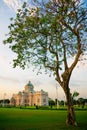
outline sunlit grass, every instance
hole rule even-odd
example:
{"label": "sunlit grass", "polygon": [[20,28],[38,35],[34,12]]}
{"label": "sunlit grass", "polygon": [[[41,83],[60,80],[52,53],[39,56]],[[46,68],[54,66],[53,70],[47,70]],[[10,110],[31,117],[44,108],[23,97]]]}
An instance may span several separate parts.
{"label": "sunlit grass", "polygon": [[23,109],[7,108],[0,108],[0,130],[87,130],[87,111],[76,111],[78,126],[79,127],[66,126],[65,122],[66,118],[66,114],[68,113],[64,110],[63,111],[59,110],[35,110]]}

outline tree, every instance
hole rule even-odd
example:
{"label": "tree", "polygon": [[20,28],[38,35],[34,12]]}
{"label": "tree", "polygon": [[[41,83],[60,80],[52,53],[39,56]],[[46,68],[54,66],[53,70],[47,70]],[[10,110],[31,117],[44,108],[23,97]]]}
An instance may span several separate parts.
{"label": "tree", "polygon": [[60,102],[59,100],[59,105],[62,106],[64,106],[64,101],[62,99]]}
{"label": "tree", "polygon": [[[83,55],[87,48],[86,49],[87,42],[86,44],[87,38],[86,40],[87,24],[87,8],[77,0],[51,0],[45,3],[43,1],[39,3],[39,0],[34,0],[34,2],[35,6],[34,7],[33,5],[31,9],[28,8],[26,3],[25,2],[22,8],[23,9],[18,10],[18,12],[15,19],[11,18],[12,22],[9,26],[10,30],[4,43],[10,43],[10,47],[17,55],[17,59],[13,59],[14,65],[14,67],[19,66],[25,69],[25,65],[29,67],[30,63],[35,66],[36,69],[36,66],[41,73],[41,69],[45,68],[45,71],[51,73],[55,76],[55,80],[60,84],[65,93],[68,106],[67,112],[68,111],[66,123],[69,124],[73,125],[77,125],[73,106],[72,96],[70,90],[69,83],[71,75],[79,60],[81,60]],[[70,65],[69,58],[72,58],[72,61]]]}
{"label": "tree", "polygon": [[52,105],[53,107],[55,105],[55,101],[51,99],[49,101],[49,105],[52,109]]}
{"label": "tree", "polygon": [[75,98],[79,96],[79,93],[76,91],[75,90],[72,96],[73,100],[75,100]]}
{"label": "tree", "polygon": [[85,104],[85,99],[83,98],[78,98],[78,104],[83,106],[81,107],[84,108]]}
{"label": "tree", "polygon": [[79,93],[76,91],[74,91],[73,96],[72,94],[73,99],[77,97],[78,95],[79,97]]}
{"label": "tree", "polygon": [[76,97],[80,96],[78,95],[80,94],[76,91],[74,91],[73,95],[72,93],[73,105],[76,105],[77,104]]}
{"label": "tree", "polygon": [[16,106],[16,102],[15,98],[12,97],[10,101],[11,105]]}

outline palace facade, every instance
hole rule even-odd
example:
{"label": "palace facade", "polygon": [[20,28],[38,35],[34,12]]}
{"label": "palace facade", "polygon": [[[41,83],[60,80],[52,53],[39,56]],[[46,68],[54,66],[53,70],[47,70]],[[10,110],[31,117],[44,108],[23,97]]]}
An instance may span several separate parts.
{"label": "palace facade", "polygon": [[42,90],[40,91],[36,91],[38,92],[34,91],[34,87],[32,83],[29,81],[28,84],[26,84],[23,91],[21,91],[17,94],[13,94],[12,99],[11,97],[10,103],[11,105],[20,106],[36,106],[34,105],[41,106],[48,106],[48,93]]}

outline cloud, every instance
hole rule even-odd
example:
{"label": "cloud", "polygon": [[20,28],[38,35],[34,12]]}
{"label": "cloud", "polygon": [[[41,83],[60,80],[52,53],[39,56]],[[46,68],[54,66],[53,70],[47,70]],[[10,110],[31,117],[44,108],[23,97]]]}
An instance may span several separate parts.
{"label": "cloud", "polygon": [[16,13],[17,11],[17,9],[21,8],[21,7],[25,1],[26,2],[28,1],[26,0],[3,0],[6,5],[10,8],[14,10]]}
{"label": "cloud", "polygon": [[3,76],[0,75],[0,80],[2,80],[12,82],[19,83],[19,80],[14,78]]}

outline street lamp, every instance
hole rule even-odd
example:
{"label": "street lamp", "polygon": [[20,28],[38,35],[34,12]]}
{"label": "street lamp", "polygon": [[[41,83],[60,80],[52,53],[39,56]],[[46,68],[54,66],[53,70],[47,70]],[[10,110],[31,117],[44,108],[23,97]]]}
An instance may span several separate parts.
{"label": "street lamp", "polygon": [[58,99],[58,87],[56,83],[56,89],[57,101],[57,110],[59,106]]}
{"label": "street lamp", "polygon": [[3,108],[5,105],[5,99],[6,93],[4,93],[3,98]]}

